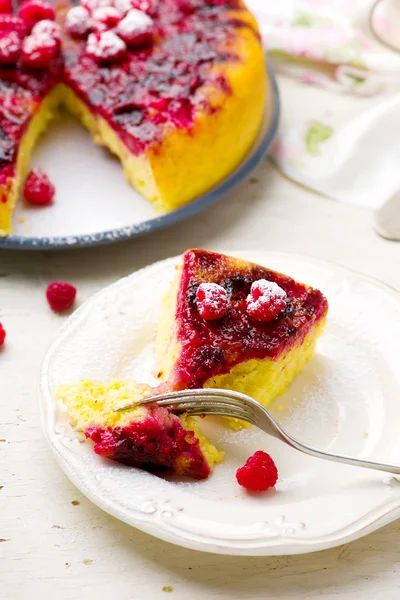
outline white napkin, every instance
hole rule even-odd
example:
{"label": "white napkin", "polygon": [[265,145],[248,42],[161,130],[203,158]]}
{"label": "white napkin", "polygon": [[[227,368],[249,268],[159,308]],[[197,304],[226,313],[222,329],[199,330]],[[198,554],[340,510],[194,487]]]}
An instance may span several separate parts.
{"label": "white napkin", "polygon": [[273,157],[277,164],[288,177],[333,199],[355,205],[373,208],[377,208],[394,192],[400,188],[400,93],[379,101],[375,105],[351,120],[347,120],[345,114],[333,114],[324,110],[323,116],[298,122],[280,135],[274,146]]}
{"label": "white napkin", "polygon": [[[400,55],[387,48],[374,37],[369,26],[369,16],[374,0],[245,0],[248,6],[258,19],[264,44],[276,71],[292,75],[304,82],[334,90],[363,95],[370,95],[391,91],[400,91]],[[386,0],[376,9],[373,27],[388,39],[397,39],[400,34],[400,11],[396,0]]]}
{"label": "white napkin", "polygon": [[[368,19],[373,0],[247,0],[247,4],[259,20],[264,43],[276,71],[291,75],[303,82],[337,91],[361,95],[377,95],[377,101],[366,109],[360,99],[360,113],[355,118],[353,109],[350,116],[343,113],[333,114],[331,108],[335,105],[334,94],[329,105],[314,109],[309,118],[300,120],[294,113],[294,124],[280,134],[273,148],[273,158],[282,171],[290,178],[333,199],[364,207],[377,208],[400,187],[400,55],[377,42],[368,27]],[[376,28],[383,32],[400,35],[400,12],[397,0],[392,0],[392,5],[386,0],[381,6],[390,12],[377,12]],[[399,19],[396,23],[393,15],[397,15]]]}

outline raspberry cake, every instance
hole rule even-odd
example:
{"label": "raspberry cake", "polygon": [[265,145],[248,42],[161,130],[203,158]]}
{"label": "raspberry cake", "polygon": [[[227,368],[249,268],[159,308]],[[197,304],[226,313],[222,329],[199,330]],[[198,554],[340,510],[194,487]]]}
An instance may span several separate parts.
{"label": "raspberry cake", "polygon": [[241,160],[253,143],[261,124],[265,102],[266,77],[263,53],[256,22],[241,0],[83,0],[80,6],[61,4],[55,10],[43,0],[28,0],[19,8],[19,16],[0,13],[0,235],[7,235],[11,229],[11,218],[33,146],[60,103],[78,117],[91,133],[96,143],[106,146],[120,158],[126,177],[133,186],[161,212],[176,209],[210,188],[226,176]]}
{"label": "raspberry cake", "polygon": [[[66,406],[73,425],[95,442],[95,451],[102,456],[149,470],[165,470],[198,478],[207,477],[215,465],[222,460],[222,454],[200,434],[195,418],[177,417],[157,406],[144,406],[120,413],[113,412],[116,408],[134,403],[144,398],[171,390],[205,387],[221,387],[245,392],[268,406],[284,390],[312,356],[318,336],[322,331],[328,308],[327,301],[321,292],[262,266],[213,252],[194,249],[185,253],[170,291],[164,301],[157,333],[157,358],[160,382],[156,388],[125,382],[116,382],[108,387],[87,381],[63,387],[55,394]],[[238,423],[231,419],[231,425],[236,427]]]}
{"label": "raspberry cake", "polygon": [[185,253],[170,291],[164,302],[157,335],[157,352],[160,375],[172,390],[204,387],[232,389],[248,394],[267,406],[282,393],[311,357],[318,337],[322,331],[328,307],[327,301],[321,292],[265,267],[218,253],[194,249]]}

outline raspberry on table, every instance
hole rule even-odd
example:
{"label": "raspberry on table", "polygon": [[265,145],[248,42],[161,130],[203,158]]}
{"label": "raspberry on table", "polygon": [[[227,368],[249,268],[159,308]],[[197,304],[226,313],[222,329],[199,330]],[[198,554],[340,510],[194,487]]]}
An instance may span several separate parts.
{"label": "raspberry on table", "polygon": [[50,4],[44,0],[28,0],[20,6],[18,13],[19,17],[25,22],[29,30],[29,32],[36,23],[42,20],[55,20],[55,11],[51,4]]}
{"label": "raspberry on table", "polygon": [[0,13],[11,13],[13,12],[13,8],[12,1],[10,0],[0,0]]}
{"label": "raspberry on table", "polygon": [[264,491],[272,487],[274,487],[278,479],[278,472],[275,464],[270,455],[263,451],[257,451],[254,455],[248,458],[244,466],[238,469],[236,473],[237,482],[243,487],[251,491]]}
{"label": "raspberry on table", "polygon": [[94,58],[98,62],[110,62],[118,60],[125,55],[127,48],[125,42],[117,35],[111,31],[108,31],[100,33],[91,33],[88,37],[86,48],[86,53]]}
{"label": "raspberry on table", "polygon": [[0,14],[0,32],[6,32],[15,31],[19,36],[21,40],[24,38],[27,32],[27,28],[25,23],[22,19],[15,15],[11,14]]}
{"label": "raspberry on table", "polygon": [[45,35],[37,35],[31,34],[24,39],[22,43],[22,52],[21,57],[24,64],[32,68],[43,68],[50,64],[50,63],[57,54],[59,50],[60,44],[55,38]]}
{"label": "raspberry on table", "polygon": [[46,291],[46,297],[51,309],[55,312],[61,312],[66,310],[70,308],[73,304],[75,300],[77,291],[75,287],[66,282],[56,281],[49,284]]}
{"label": "raspberry on table", "polygon": [[228,308],[229,302],[228,296],[226,290],[220,285],[213,283],[203,283],[199,285],[196,294],[196,302],[198,311],[201,317],[207,320],[214,320],[223,317],[226,313]]}
{"label": "raspberry on table", "polygon": [[21,41],[20,37],[16,31],[12,31],[4,32],[0,31],[0,64],[16,64],[20,55],[21,51]]}
{"label": "raspberry on table", "polygon": [[119,23],[116,29],[116,33],[125,41],[127,45],[134,46],[140,46],[149,43],[153,37],[153,19],[144,12],[132,8],[127,14]]}
{"label": "raspberry on table", "polygon": [[55,193],[55,188],[46,173],[42,170],[37,168],[30,171],[26,180],[23,192],[24,198],[31,204],[39,206],[46,206],[52,203]]}
{"label": "raspberry on table", "polygon": [[282,288],[275,283],[264,279],[260,279],[252,284],[250,292],[247,298],[247,311],[250,316],[259,321],[264,322],[272,320],[281,314],[286,309],[287,294]]}
{"label": "raspberry on table", "polygon": [[66,16],[65,22],[65,26],[69,34],[74,38],[83,38],[87,36],[90,32],[92,28],[92,22],[91,17],[88,10],[82,6],[76,6],[69,10]]}
{"label": "raspberry on table", "polygon": [[0,347],[4,345],[6,337],[6,332],[2,324],[0,322]]}

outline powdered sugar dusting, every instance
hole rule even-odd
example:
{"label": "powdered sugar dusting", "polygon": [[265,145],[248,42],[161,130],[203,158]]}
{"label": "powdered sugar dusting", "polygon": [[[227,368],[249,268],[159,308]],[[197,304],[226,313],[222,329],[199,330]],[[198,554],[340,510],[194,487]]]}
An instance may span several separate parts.
{"label": "powdered sugar dusting", "polygon": [[229,299],[226,290],[221,286],[215,283],[201,283],[197,290],[196,300],[198,311],[201,317],[207,320],[211,320],[221,318],[227,311],[229,303]]}
{"label": "powdered sugar dusting", "polygon": [[152,26],[153,22],[152,18],[145,13],[135,9],[131,9],[125,17],[120,23],[118,28],[121,33],[125,33],[127,35],[145,30]]}
{"label": "powdered sugar dusting", "polygon": [[77,6],[70,9],[67,14],[66,18],[65,23],[66,28],[70,35],[74,37],[84,36],[88,34],[92,25],[91,17],[87,9],[82,6]]}
{"label": "powdered sugar dusting", "polygon": [[100,60],[111,60],[116,59],[123,55],[127,48],[124,41],[112,31],[107,31],[102,33],[93,33],[89,35],[86,47],[86,52],[91,55]]}

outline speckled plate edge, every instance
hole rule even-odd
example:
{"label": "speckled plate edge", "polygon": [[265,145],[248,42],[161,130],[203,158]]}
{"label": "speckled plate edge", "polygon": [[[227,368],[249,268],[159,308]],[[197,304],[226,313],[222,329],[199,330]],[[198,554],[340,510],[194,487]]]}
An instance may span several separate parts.
{"label": "speckled plate edge", "polygon": [[[216,530],[211,533],[206,533],[188,529],[173,521],[172,517],[179,517],[181,513],[170,504],[168,499],[137,499],[134,509],[129,509],[87,483],[73,461],[68,460],[57,444],[54,433],[49,426],[50,415],[54,410],[54,403],[50,389],[48,377],[52,355],[70,331],[105,291],[101,290],[86,302],[64,325],[45,356],[41,372],[39,390],[41,398],[40,407],[41,426],[47,441],[57,461],[72,483],[88,498],[101,509],[122,521],[162,540],[191,549],[227,555],[271,556],[308,553],[327,549],[356,540],[400,518],[400,502],[398,494],[361,514],[350,523],[342,526],[331,532],[303,540],[300,535],[304,524],[287,522],[284,517],[268,525],[267,535],[254,536],[252,531],[247,537],[243,531],[241,535],[221,535],[216,522]],[[312,266],[324,269],[329,269],[339,277],[348,278],[380,289],[400,303],[400,294],[398,290],[376,279],[329,262],[294,253],[276,252],[265,252],[266,255],[305,260]],[[123,278],[105,289],[119,289],[127,278]],[[250,253],[235,251],[235,255],[250,259]],[[145,267],[129,277],[139,275],[150,267]]]}
{"label": "speckled plate edge", "polygon": [[0,239],[0,248],[23,250],[51,250],[90,247],[110,244],[139,237],[166,228],[191,217],[213,205],[224,197],[250,175],[253,170],[260,164],[270,148],[277,133],[280,115],[280,98],[276,80],[272,68],[268,66],[271,106],[267,106],[263,125],[267,127],[265,134],[258,140],[250,153],[236,170],[218,185],[205,194],[179,209],[141,222],[133,225],[98,233],[57,237],[24,237],[12,235]]}

